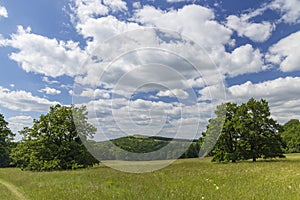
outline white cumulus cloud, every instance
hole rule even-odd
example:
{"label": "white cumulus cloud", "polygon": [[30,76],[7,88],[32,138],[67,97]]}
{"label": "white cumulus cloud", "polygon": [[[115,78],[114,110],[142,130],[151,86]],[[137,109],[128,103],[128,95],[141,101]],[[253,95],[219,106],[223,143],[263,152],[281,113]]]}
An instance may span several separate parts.
{"label": "white cumulus cloud", "polygon": [[7,18],[8,17],[8,13],[5,7],[0,5],[0,17],[4,17]]}
{"label": "white cumulus cloud", "polygon": [[250,98],[254,98],[258,100],[263,99],[268,100],[271,111],[272,116],[281,123],[285,123],[292,118],[300,118],[300,102],[299,98],[300,94],[300,77],[281,77],[276,79],[272,80],[263,81],[258,83],[254,83],[250,81],[241,84],[229,86],[230,87],[225,88],[219,85],[208,86],[198,91],[200,95],[199,98],[200,101],[214,101],[218,103],[214,104],[212,103],[207,105],[215,108],[215,106],[223,102],[218,102],[226,92],[226,101],[240,104],[247,102]]}
{"label": "white cumulus cloud", "polygon": [[61,93],[61,91],[54,88],[46,87],[38,91],[45,93],[49,95],[56,95]]}
{"label": "white cumulus cloud", "polygon": [[46,99],[35,96],[33,96],[31,92],[23,91],[24,90],[15,91],[11,91],[8,89],[0,86],[0,105],[8,109],[16,111],[31,112],[44,112],[48,110],[50,106],[54,105],[59,103],[60,102],[56,102],[50,101]]}
{"label": "white cumulus cloud", "polygon": [[271,5],[268,5],[269,8],[280,11],[282,15],[281,20],[285,22],[286,23],[291,23],[289,24],[295,23],[299,23],[300,21],[300,1],[298,0],[274,0],[274,1],[269,4]]}
{"label": "white cumulus cloud", "polygon": [[174,97],[184,99],[188,98],[189,96],[187,92],[181,89],[175,89],[171,90],[159,91],[157,94],[157,96],[161,96]]}
{"label": "white cumulus cloud", "polygon": [[258,83],[253,83],[250,81],[239,85],[235,85],[228,88],[228,100],[232,102],[236,102],[240,103],[245,102],[249,99],[253,97],[258,100],[262,98],[267,100],[270,104],[271,112],[274,118],[278,119],[282,124],[292,118],[300,118],[300,102],[299,98],[300,94],[300,77],[286,77],[284,78],[279,78],[272,80],[262,82]]}
{"label": "white cumulus cloud", "polygon": [[119,0],[103,0],[103,3],[107,6],[109,7],[112,12],[123,11],[127,11],[127,3],[125,1]]}
{"label": "white cumulus cloud", "polygon": [[79,95],[83,97],[88,97],[92,99],[98,99],[98,98],[102,99],[106,99],[110,98],[110,94],[107,91],[98,89],[93,90],[91,89],[87,89],[83,91],[81,91],[83,92]]}
{"label": "white cumulus cloud", "polygon": [[238,17],[234,15],[227,16],[227,20],[226,25],[230,28],[236,31],[237,31],[238,35],[242,37],[244,36],[256,42],[263,42],[267,40],[271,35],[272,31],[274,30],[275,26],[269,22],[265,21],[261,22],[262,23],[249,22],[248,19],[249,18],[247,15],[243,15],[240,17]]}
{"label": "white cumulus cloud", "polygon": [[11,35],[11,39],[0,40],[0,45],[5,46],[9,46],[14,48],[18,50],[10,55],[11,59],[19,63],[23,69],[27,72],[32,72],[46,75],[47,76],[55,77],[65,75],[72,76],[84,73],[85,71],[81,64],[87,59],[87,54],[79,48],[78,43],[71,41],[60,41],[32,33],[30,28],[25,29],[21,26],[18,26],[18,30],[17,33]]}
{"label": "white cumulus cloud", "polygon": [[260,72],[266,68],[264,64],[263,58],[263,54],[258,50],[260,49],[254,49],[251,44],[246,44],[235,49],[230,53],[225,53],[222,57],[222,54],[220,55],[221,57],[220,57],[216,60],[220,66],[222,66],[223,73],[227,74],[232,77],[248,73]]}
{"label": "white cumulus cloud", "polygon": [[137,21],[146,25],[158,27],[172,30],[187,36],[196,42],[203,47],[207,48],[208,50],[213,49],[221,45],[222,46],[230,42],[231,38],[232,31],[216,21],[213,10],[199,5],[187,5],[182,8],[177,10],[164,11],[150,6],[145,6],[141,9],[136,11],[134,18]]}
{"label": "white cumulus cloud", "polygon": [[280,69],[284,72],[289,72],[293,71],[300,70],[300,54],[299,50],[300,44],[300,31],[293,33],[286,37],[282,39],[278,42],[269,48],[269,50],[266,56],[267,61],[268,61],[274,64],[279,65]]}
{"label": "white cumulus cloud", "polygon": [[73,4],[71,7],[72,11],[73,9],[73,13],[71,16],[72,20],[76,23],[79,19],[79,23],[83,24],[89,19],[94,18],[97,16],[105,16],[109,15],[110,12],[114,13],[119,12],[123,12],[128,10],[126,1],[120,0],[105,0],[101,1],[97,0],[72,0]]}

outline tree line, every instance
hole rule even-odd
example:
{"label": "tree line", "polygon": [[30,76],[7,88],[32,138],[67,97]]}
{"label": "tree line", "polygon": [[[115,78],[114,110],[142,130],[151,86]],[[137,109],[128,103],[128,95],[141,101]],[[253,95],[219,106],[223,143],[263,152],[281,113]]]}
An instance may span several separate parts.
{"label": "tree line", "polygon": [[[175,150],[177,145],[183,145],[185,141],[170,141],[166,138],[159,138],[155,137],[149,138],[129,137],[115,140],[114,144],[125,150],[137,153],[151,152],[161,148],[170,143],[172,148],[168,149],[169,152],[162,153],[157,159],[166,159],[171,156],[177,156],[183,158],[197,157],[201,148],[205,155],[213,157],[212,161],[219,162],[233,162],[251,159],[255,161],[259,158],[266,158],[284,157],[284,153],[289,153],[300,152],[300,123],[298,119],[292,119],[283,125],[281,125],[271,117],[270,109],[266,100],[256,100],[252,98],[247,102],[240,105],[233,103],[227,103],[217,106],[215,113],[215,118],[210,119],[206,130],[197,141],[189,142],[191,144],[183,154]],[[92,166],[98,162],[85,147],[82,141],[87,140],[89,136],[93,136],[97,130],[87,119],[87,113],[85,105],[80,107],[55,105],[51,107],[49,112],[34,120],[32,127],[25,127],[19,132],[22,136],[22,140],[17,142],[13,141],[14,134],[10,130],[2,114],[0,114],[0,167],[19,167],[25,170],[43,171],[58,170],[82,168]],[[117,159],[127,157],[117,152],[111,156],[105,155],[109,144],[105,143],[100,144],[95,142],[93,147],[98,148],[97,153],[103,158],[108,157]],[[76,124],[81,124],[77,128]]]}

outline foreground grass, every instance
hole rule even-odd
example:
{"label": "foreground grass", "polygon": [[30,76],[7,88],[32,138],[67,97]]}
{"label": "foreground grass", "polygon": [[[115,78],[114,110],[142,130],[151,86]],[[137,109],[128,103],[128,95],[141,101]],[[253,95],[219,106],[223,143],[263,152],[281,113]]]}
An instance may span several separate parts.
{"label": "foreground grass", "polygon": [[9,191],[4,185],[0,184],[0,199],[12,199],[16,198],[14,194]]}
{"label": "foreground grass", "polygon": [[[178,160],[170,166],[161,170],[149,173],[139,174],[131,174],[117,171],[101,165],[90,169],[71,171],[47,172],[28,172],[17,169],[0,169],[0,181],[3,180],[12,184],[29,199],[102,199],[164,199],[254,199],[299,199],[300,193],[300,154],[289,154],[285,160],[277,160],[266,162],[259,161],[255,163],[247,162],[220,164],[211,163],[209,159],[190,159]],[[0,199],[15,199],[17,198],[0,183]]]}

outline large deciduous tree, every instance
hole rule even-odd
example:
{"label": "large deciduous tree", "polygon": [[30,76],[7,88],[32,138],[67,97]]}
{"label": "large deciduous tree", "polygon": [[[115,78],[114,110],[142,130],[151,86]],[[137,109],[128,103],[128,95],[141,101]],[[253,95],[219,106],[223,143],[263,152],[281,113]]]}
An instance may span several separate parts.
{"label": "large deciduous tree", "polygon": [[[11,156],[15,164],[23,169],[41,171],[50,170],[71,169],[90,166],[98,162],[86,149],[81,139],[85,140],[88,136],[92,136],[97,130],[87,121],[87,115],[86,108],[84,107],[77,108],[73,106],[65,106],[57,105],[50,108],[50,112],[45,115],[41,115],[38,120],[34,120],[34,125],[30,128],[26,127],[20,132],[23,136],[23,140],[12,150]],[[76,119],[76,125],[81,125],[76,127],[74,121]]]}
{"label": "large deciduous tree", "polygon": [[240,141],[243,159],[251,159],[255,162],[257,158],[268,158],[283,157],[282,144],[282,139],[280,135],[281,126],[273,119],[270,117],[271,113],[267,101],[265,100],[256,101],[255,99],[251,98],[248,102],[243,104],[239,107],[237,115],[239,116],[236,122],[236,129],[240,135]]}
{"label": "large deciduous tree", "polygon": [[[270,110],[267,101],[263,100],[257,101],[252,98],[247,102],[239,106],[235,104],[229,103],[225,104],[225,120],[217,142],[212,152],[213,157],[213,161],[230,161],[234,162],[238,160],[244,160],[251,159],[255,161],[259,158],[268,158],[283,157],[282,144],[282,140],[280,134],[281,127],[275,120],[270,117]],[[209,122],[208,128],[204,136],[204,141],[210,134],[209,130],[213,128],[214,124],[210,122],[216,120],[219,116]]]}
{"label": "large deciduous tree", "polygon": [[10,158],[9,153],[10,155],[10,149],[12,145],[12,142],[11,144],[14,135],[8,127],[8,122],[6,122],[3,115],[1,113],[0,116],[0,167],[8,167],[10,164]]}

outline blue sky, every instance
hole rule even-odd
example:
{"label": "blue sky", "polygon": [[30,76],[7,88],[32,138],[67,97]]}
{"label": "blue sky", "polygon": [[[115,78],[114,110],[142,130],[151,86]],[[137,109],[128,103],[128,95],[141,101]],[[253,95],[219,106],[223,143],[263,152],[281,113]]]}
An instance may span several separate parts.
{"label": "blue sky", "polygon": [[75,104],[85,104],[88,108],[90,121],[99,129],[96,138],[102,139],[133,134],[160,135],[175,137],[193,138],[198,137],[205,128],[207,121],[213,114],[216,105],[228,101],[239,103],[245,102],[251,97],[268,100],[273,117],[283,124],[291,118],[300,118],[300,52],[300,0],[239,1],[235,0],[214,1],[180,0],[149,1],[95,0],[49,0],[31,1],[1,0],[0,5],[0,98],[0,111],[6,118],[14,132],[32,124],[32,120],[47,112],[50,106],[59,103],[64,105]]}

